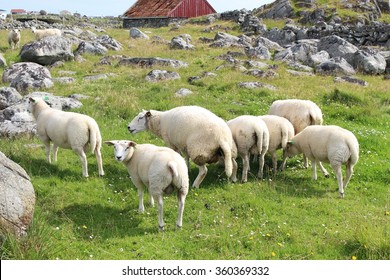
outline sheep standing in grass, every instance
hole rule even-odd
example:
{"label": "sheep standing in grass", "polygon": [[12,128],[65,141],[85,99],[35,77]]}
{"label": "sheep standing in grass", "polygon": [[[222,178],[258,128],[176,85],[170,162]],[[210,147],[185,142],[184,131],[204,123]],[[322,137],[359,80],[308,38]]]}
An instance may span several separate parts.
{"label": "sheep standing in grass", "polygon": [[[256,116],[244,115],[228,121],[227,123],[232,132],[233,138],[236,144],[238,152],[243,161],[242,182],[247,182],[247,177],[250,166],[249,162],[251,154],[259,155],[259,167],[258,176],[260,179],[263,177],[264,157],[268,149],[269,141],[269,132],[267,126],[263,120]],[[237,177],[233,173],[233,178]]]}
{"label": "sheep standing in grass", "polygon": [[[316,163],[323,162],[328,162],[332,167],[336,175],[338,183],[340,196],[344,198],[344,192],[353,173],[353,166],[357,163],[359,156],[359,145],[357,140],[353,133],[347,130],[337,126],[330,126],[312,125],[314,126],[309,126],[292,138],[287,145],[286,152],[289,157],[302,153],[306,155],[312,163],[313,179],[317,180],[316,167]],[[343,180],[341,165],[346,164],[346,177],[344,181]],[[326,177],[329,177],[329,173],[321,164],[320,166],[322,171]]]}
{"label": "sheep standing in grass", "polygon": [[9,32],[8,37],[8,42],[11,49],[14,50],[16,46],[17,49],[18,48],[20,47],[20,43],[21,37],[20,30],[16,29],[13,29]]}
{"label": "sheep standing in grass", "polygon": [[153,110],[140,112],[130,123],[128,127],[129,132],[134,134],[145,130],[149,130],[158,136],[162,138],[167,145],[174,150],[185,154],[189,166],[189,157],[199,168],[199,174],[193,183],[193,187],[198,188],[208,172],[205,164],[217,162],[220,158],[224,158],[225,172],[228,178],[236,172],[237,164],[235,160],[237,152],[231,132],[225,121],[206,109],[196,106],[180,106],[167,111],[157,111]]}
{"label": "sheep standing in grass", "polygon": [[61,36],[62,34],[61,30],[60,30],[56,28],[45,29],[39,30],[34,27],[31,27],[32,32],[34,33],[37,40],[39,40],[45,37],[52,36]]}
{"label": "sheep standing in grass", "polygon": [[151,198],[151,205],[155,204],[153,198],[157,200],[158,204],[158,222],[160,230],[164,230],[163,211],[163,193],[171,194],[174,188],[177,190],[178,210],[177,227],[181,228],[185,201],[189,186],[188,170],[185,162],[181,155],[169,148],[165,147],[160,147],[149,144],[140,144],[130,141],[120,140],[122,141],[107,141],[104,143],[114,146],[114,150],[115,158],[126,166],[130,175],[132,181],[138,190],[139,204],[139,212],[144,212],[144,207],[143,200],[144,186],[148,187]]}
{"label": "sheep standing in grass", "polygon": [[92,153],[95,153],[98,167],[99,176],[103,176],[104,174],[100,149],[101,149],[102,139],[99,128],[95,120],[88,116],[79,113],[67,112],[51,108],[42,98],[30,98],[28,111],[31,112],[36,120],[37,126],[37,134],[46,146],[46,157],[48,162],[51,163],[51,141],[53,144],[53,157],[54,161],[57,161],[57,155],[59,147],[72,150],[79,155],[82,163],[82,173],[84,177],[88,177],[88,173],[87,160],[85,152],[87,150],[88,144],[90,144]]}
{"label": "sheep standing in grass", "polygon": [[290,121],[289,122],[286,118],[274,115],[259,116],[266,124],[269,132],[269,142],[268,151],[271,155],[272,159],[274,173],[278,172],[277,171],[277,149],[283,149],[283,158],[282,163],[279,170],[284,170],[286,165],[287,157],[285,150],[287,143],[294,135],[294,128]]}
{"label": "sheep standing in grass", "polygon": [[[320,108],[313,102],[309,100],[288,99],[286,100],[278,100],[274,101],[270,107],[268,114],[271,115],[275,115],[283,117],[289,120],[294,127],[295,133],[296,135],[309,125],[322,125],[323,121],[322,112]],[[304,167],[307,168],[308,166],[307,158],[304,155]]]}

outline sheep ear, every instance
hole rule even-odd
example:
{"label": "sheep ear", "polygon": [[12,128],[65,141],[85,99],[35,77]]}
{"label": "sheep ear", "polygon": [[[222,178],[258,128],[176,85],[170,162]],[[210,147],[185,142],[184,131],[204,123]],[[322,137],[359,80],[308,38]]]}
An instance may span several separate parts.
{"label": "sheep ear", "polygon": [[136,147],[137,143],[133,141],[129,141],[129,142],[128,146],[131,147]]}
{"label": "sheep ear", "polygon": [[112,141],[104,141],[104,143],[111,146],[115,145],[115,141],[116,143],[117,141],[110,140]]}
{"label": "sheep ear", "polygon": [[30,102],[35,103],[37,102],[37,100],[31,97],[29,99]]}
{"label": "sheep ear", "polygon": [[150,111],[147,111],[145,115],[147,117],[151,117],[151,115],[152,115]]}

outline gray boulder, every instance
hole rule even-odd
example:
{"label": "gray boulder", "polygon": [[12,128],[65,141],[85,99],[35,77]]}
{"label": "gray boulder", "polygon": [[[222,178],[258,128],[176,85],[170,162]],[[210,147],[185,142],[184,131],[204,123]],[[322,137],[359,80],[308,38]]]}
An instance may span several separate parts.
{"label": "gray boulder", "polygon": [[72,45],[70,41],[64,37],[54,36],[50,36],[44,38],[40,40],[31,42],[24,45],[21,50],[20,55],[21,60],[27,62],[34,62],[43,65],[50,65],[58,61],[69,61],[75,59],[72,50]]}
{"label": "gray boulder", "polygon": [[1,88],[0,89],[0,110],[2,110],[8,107],[22,99],[22,97],[17,90],[11,87],[3,87]]}
{"label": "gray boulder", "polygon": [[265,88],[274,91],[277,89],[276,87],[272,85],[259,82],[242,82],[238,84],[238,87],[250,89],[263,88]]}
{"label": "gray boulder", "polygon": [[82,41],[78,46],[75,52],[75,55],[81,55],[85,53],[89,54],[98,55],[105,55],[108,51],[108,49],[104,46],[98,42],[92,42]]}
{"label": "gray boulder", "polygon": [[358,48],[350,43],[344,39],[336,35],[330,35],[332,36],[328,36],[321,38],[317,46],[318,47],[318,51],[323,51],[321,50],[327,51],[331,58],[340,57],[344,58],[349,64],[353,65],[354,63],[354,55],[358,50]]}
{"label": "gray boulder", "polygon": [[152,71],[148,73],[145,79],[146,80],[150,82],[155,82],[167,80],[172,80],[179,79],[181,78],[179,74],[176,72],[169,71],[165,70],[152,70]]}
{"label": "gray boulder", "polygon": [[370,75],[382,74],[385,72],[386,68],[386,60],[382,55],[378,53],[377,54],[368,52],[366,51],[360,50],[355,53],[354,65],[356,70],[361,72],[365,74],[372,74]]}
{"label": "gray boulder", "polygon": [[53,86],[52,78],[50,72],[47,68],[36,63],[30,62],[22,62],[13,64],[3,72],[2,79],[3,83],[10,83],[10,86],[17,89],[21,93],[25,93],[32,89],[49,88]]}
{"label": "gray boulder", "polygon": [[149,36],[144,33],[138,29],[136,28],[131,28],[129,34],[130,34],[130,38],[135,39],[149,39]]}
{"label": "gray boulder", "polygon": [[275,55],[274,59],[280,61],[289,61],[300,62],[306,65],[309,63],[309,57],[317,52],[317,48],[312,44],[307,42],[303,42],[294,45],[290,47],[283,51],[279,52]]}
{"label": "gray boulder", "polygon": [[192,45],[189,41],[191,40],[185,40],[183,37],[179,36],[175,36],[177,37],[173,37],[170,43],[170,48],[173,49],[180,49],[191,50],[195,49],[194,45]]}
{"label": "gray boulder", "polygon": [[246,55],[250,58],[255,58],[265,60],[270,60],[271,58],[271,54],[267,47],[265,46],[259,46],[254,48],[248,47],[246,47],[245,50]]}
{"label": "gray boulder", "polygon": [[143,67],[164,66],[172,67],[174,68],[187,67],[188,63],[178,60],[166,58],[153,57],[151,58],[123,58],[119,60],[118,65],[121,66],[130,66],[128,65]]}
{"label": "gray boulder", "polygon": [[30,178],[23,168],[11,160],[7,158],[4,154],[0,152],[0,229],[10,232],[18,236],[25,235],[28,228],[32,222],[35,205],[35,200],[36,198],[34,189],[31,183]]}
{"label": "gray boulder", "polygon": [[285,49],[279,45],[279,44],[264,37],[260,36],[255,39],[255,46],[264,46],[268,48],[269,50],[278,51],[282,51]]}
{"label": "gray boulder", "polygon": [[315,68],[315,72],[318,74],[323,75],[335,75],[333,76],[342,75],[352,75],[356,73],[354,69],[344,58],[340,57],[335,57],[337,58],[332,58],[320,64]]}
{"label": "gray boulder", "polygon": [[108,49],[109,49],[117,51],[122,50],[123,48],[120,42],[107,35],[101,35],[96,38],[95,41],[96,42],[102,45]]}
{"label": "gray boulder", "polygon": [[330,59],[329,53],[325,52],[327,51],[322,50],[314,54],[309,55],[308,65],[312,67],[314,67]]}
{"label": "gray boulder", "polygon": [[182,88],[178,90],[175,94],[176,96],[181,97],[187,96],[192,94],[194,93],[190,90],[185,88]]}
{"label": "gray boulder", "polygon": [[291,29],[287,27],[285,27],[285,28],[281,30],[277,28],[273,28],[270,30],[264,33],[263,36],[271,41],[278,43],[281,46],[288,46],[297,41],[297,36],[295,32]]}
{"label": "gray boulder", "polygon": [[271,8],[267,9],[262,13],[262,17],[266,18],[279,19],[289,18],[293,16],[294,14],[294,10],[292,5],[290,1],[288,0],[278,0],[269,5],[270,7]]}

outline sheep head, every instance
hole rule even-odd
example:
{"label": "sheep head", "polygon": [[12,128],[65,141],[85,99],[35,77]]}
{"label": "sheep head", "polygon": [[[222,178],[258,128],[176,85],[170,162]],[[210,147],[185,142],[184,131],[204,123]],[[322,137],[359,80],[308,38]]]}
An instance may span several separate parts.
{"label": "sheep head", "polygon": [[114,155],[116,160],[121,162],[125,162],[131,159],[132,156],[136,147],[137,143],[133,141],[121,140],[112,140],[110,141],[105,141],[104,143],[111,146],[114,146]]}
{"label": "sheep head", "polygon": [[151,117],[151,113],[152,112],[143,110],[129,123],[128,128],[129,132],[133,134],[135,134],[137,133],[148,129],[148,123],[147,125],[148,119]]}
{"label": "sheep head", "polygon": [[300,149],[299,148],[293,140],[289,141],[288,140],[284,153],[285,151],[286,155],[290,158],[301,153]]}

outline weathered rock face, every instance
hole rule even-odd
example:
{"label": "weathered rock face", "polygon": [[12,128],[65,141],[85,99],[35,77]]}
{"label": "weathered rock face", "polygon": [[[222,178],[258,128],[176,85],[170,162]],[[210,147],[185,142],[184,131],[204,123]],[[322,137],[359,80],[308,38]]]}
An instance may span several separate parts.
{"label": "weathered rock face", "polygon": [[173,68],[187,67],[188,63],[178,60],[166,58],[153,57],[151,58],[124,58],[119,60],[118,65],[121,66],[130,66],[128,65],[143,67],[164,66],[175,67]]}
{"label": "weathered rock face", "polygon": [[386,68],[386,61],[384,57],[380,54],[370,53],[366,51],[360,50],[355,53],[354,58],[354,65],[357,70],[365,74],[381,74],[385,72]]}
{"label": "weathered rock face", "polygon": [[66,61],[73,60],[74,56],[72,52],[71,43],[67,38],[56,36],[49,36],[37,41],[35,41],[25,44],[22,48],[20,55],[21,60],[27,62],[34,62],[43,65],[50,65],[58,61]]}
{"label": "weathered rock face", "polygon": [[35,204],[35,192],[29,177],[23,168],[14,162],[7,158],[4,154],[0,152],[0,230],[5,230],[13,233],[19,236],[26,234],[26,231],[33,220],[33,216]]}
{"label": "weathered rock face", "polygon": [[191,50],[195,49],[194,45],[193,45],[188,41],[190,40],[185,40],[184,38],[180,36],[173,37],[170,43],[170,48],[173,49],[182,49]]}
{"label": "weathered rock face", "polygon": [[291,2],[288,0],[278,0],[271,4],[271,8],[263,13],[262,16],[266,18],[278,19],[289,18],[293,16],[294,12]]}
{"label": "weathered rock face", "polygon": [[146,80],[150,82],[155,82],[167,80],[172,80],[179,79],[181,78],[179,74],[176,72],[169,71],[165,70],[152,70],[152,71],[148,73],[145,79]]}
{"label": "weathered rock face", "polygon": [[340,37],[335,35],[331,35],[320,39],[319,43],[318,44],[318,51],[324,50],[325,51],[333,58],[334,57],[341,57],[345,59],[349,64],[353,65],[354,61],[354,55],[357,50],[358,52],[358,48]]}
{"label": "weathered rock face", "polygon": [[340,57],[335,57],[337,58],[332,58],[320,64],[315,68],[315,72],[318,74],[323,75],[352,75],[356,73],[354,69],[344,58]]}
{"label": "weathered rock face", "polygon": [[2,110],[10,106],[20,100],[22,97],[17,90],[11,87],[3,87],[1,88],[0,89],[0,110]]}
{"label": "weathered rock face", "polygon": [[6,61],[2,54],[0,52],[0,67],[6,67],[7,65]]}
{"label": "weathered rock face", "polygon": [[107,53],[108,51],[108,49],[104,46],[98,42],[92,42],[82,41],[78,46],[75,52],[75,55],[81,55],[85,53],[89,54],[98,55],[103,55]]}
{"label": "weathered rock face", "polygon": [[130,37],[130,38],[137,39],[149,39],[149,36],[144,33],[138,29],[136,28],[131,28],[129,33]]}
{"label": "weathered rock face", "polygon": [[122,46],[121,43],[111,37],[107,35],[100,35],[102,36],[98,36],[95,41],[99,43],[108,49],[114,50],[117,51],[122,50]]}
{"label": "weathered rock face", "polygon": [[34,89],[49,88],[53,86],[52,78],[50,72],[47,68],[36,63],[30,62],[23,62],[19,63],[16,63],[12,65],[3,72],[2,79],[3,83],[10,83],[10,86],[17,89],[21,93],[27,93],[30,89]]}

